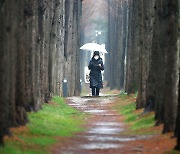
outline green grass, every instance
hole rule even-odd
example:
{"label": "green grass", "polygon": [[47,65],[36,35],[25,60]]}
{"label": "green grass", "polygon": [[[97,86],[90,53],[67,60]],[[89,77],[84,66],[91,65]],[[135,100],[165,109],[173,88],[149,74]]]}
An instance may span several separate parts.
{"label": "green grass", "polygon": [[121,115],[122,114],[125,118],[125,122],[128,122],[126,123],[131,122],[132,122],[136,120],[138,116],[137,114],[133,113],[135,110],[135,103],[129,103],[124,105],[118,104],[117,103],[117,108]]}
{"label": "green grass", "polygon": [[151,114],[146,117],[139,118],[139,119],[135,121],[131,127],[132,130],[136,130],[143,129],[147,128],[152,127],[155,125],[154,115]]}
{"label": "green grass", "polygon": [[[45,135],[50,136],[48,135],[59,136],[71,136],[73,132],[81,131],[81,128],[77,127],[82,123],[80,120],[75,120],[75,116],[74,115],[78,116],[80,119],[83,115],[79,112],[63,103],[62,98],[58,97],[54,97],[53,100],[53,102],[55,102],[59,104],[59,106],[57,106],[55,105],[50,107],[48,104],[44,105],[42,110],[36,113],[30,113],[29,116],[31,123],[27,124],[30,129],[31,134]],[[74,116],[73,118],[71,117]]]}
{"label": "green grass", "polygon": [[122,91],[121,91],[119,95],[120,98],[122,99],[126,99],[128,95],[127,94],[126,92]]}
{"label": "green grass", "polygon": [[51,104],[44,104],[42,110],[41,110],[37,112],[28,113],[28,117],[30,122],[27,124],[28,130],[28,131],[21,132],[15,133],[13,134],[19,139],[12,139],[10,138],[5,141],[5,146],[0,148],[0,153],[5,154],[43,154],[48,153],[48,147],[53,144],[57,142],[57,137],[60,136],[64,136],[69,137],[73,135],[74,133],[78,132],[83,131],[82,125],[84,122],[83,118],[84,120],[85,115],[83,113],[76,110],[70,107],[66,104],[64,102],[63,98],[59,97],[54,97],[52,101],[53,102],[55,103]]}
{"label": "green grass", "polygon": [[[124,116],[124,121],[129,124],[130,127],[129,128],[132,133],[137,133],[138,130],[139,132],[139,130],[147,128],[152,127],[155,125],[154,114],[150,113],[146,115],[142,116],[141,117],[139,112],[135,112],[136,110],[136,103],[134,102],[128,102],[124,104],[118,103],[116,104],[116,108],[119,112],[120,114]],[[121,96],[120,99],[122,101],[126,99],[128,99],[128,97],[124,97],[124,93],[122,98]]]}

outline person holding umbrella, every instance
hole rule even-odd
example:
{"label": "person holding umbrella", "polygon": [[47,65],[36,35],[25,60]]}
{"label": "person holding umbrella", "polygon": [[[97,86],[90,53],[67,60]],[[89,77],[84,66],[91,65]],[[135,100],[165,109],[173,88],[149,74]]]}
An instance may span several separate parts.
{"label": "person holding umbrella", "polygon": [[94,51],[94,53],[92,59],[90,60],[88,68],[89,68],[90,72],[90,87],[92,90],[92,96],[99,96],[100,89],[104,88],[103,87],[102,76],[101,71],[105,70],[104,69],[103,61],[101,57],[100,56],[99,51]]}

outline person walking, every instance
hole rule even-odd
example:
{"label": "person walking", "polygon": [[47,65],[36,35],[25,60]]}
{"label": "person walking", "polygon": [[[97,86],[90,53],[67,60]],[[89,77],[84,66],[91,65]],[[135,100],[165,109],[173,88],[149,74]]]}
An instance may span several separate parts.
{"label": "person walking", "polygon": [[101,57],[100,56],[99,51],[94,51],[94,53],[92,59],[90,60],[88,68],[89,68],[90,72],[90,87],[92,90],[92,96],[99,96],[100,89],[104,88],[103,87],[102,76],[101,71],[105,70],[104,69],[103,61]]}

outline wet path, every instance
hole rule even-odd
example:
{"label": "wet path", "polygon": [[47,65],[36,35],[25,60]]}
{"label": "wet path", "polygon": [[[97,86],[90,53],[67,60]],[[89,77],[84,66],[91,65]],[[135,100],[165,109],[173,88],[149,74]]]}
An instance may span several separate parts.
{"label": "wet path", "polygon": [[[128,153],[131,151],[132,153],[137,152],[137,148],[133,148],[128,145],[127,142],[132,141],[137,139],[137,138],[130,136],[124,136],[122,133],[126,127],[125,128],[122,122],[122,118],[116,111],[112,109],[112,103],[114,102],[115,98],[116,97],[97,97],[99,98],[86,97],[82,98],[78,97],[70,97],[72,98],[68,98],[68,104],[73,107],[79,110],[91,114],[90,118],[88,118],[88,122],[86,126],[86,131],[82,133],[77,134],[75,137],[69,139],[66,144],[62,145],[57,146],[56,150],[53,151],[53,153],[62,154],[100,154],[98,153],[105,154],[116,154],[128,152],[123,150],[126,145],[126,149],[131,149]],[[141,148],[139,151],[140,152]]]}

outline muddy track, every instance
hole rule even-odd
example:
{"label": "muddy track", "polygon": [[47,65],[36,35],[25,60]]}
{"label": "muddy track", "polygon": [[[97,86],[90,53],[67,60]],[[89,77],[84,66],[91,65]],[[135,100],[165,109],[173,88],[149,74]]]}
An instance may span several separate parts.
{"label": "muddy track", "polygon": [[122,120],[122,116],[118,114],[115,110],[112,109],[113,103],[116,97],[99,97],[95,98],[91,97],[72,97],[67,99],[67,103],[71,106],[83,112],[88,113],[91,115],[87,120],[87,124],[84,126],[86,130],[85,132],[77,134],[74,137],[63,139],[57,144],[52,148],[51,152],[54,154],[106,154],[133,153],[137,153],[142,152],[142,147],[138,146],[134,147],[129,142],[143,138],[144,137],[131,136],[127,136],[123,135],[123,131],[125,131],[126,127]]}

